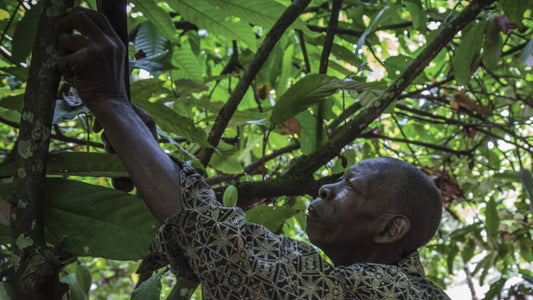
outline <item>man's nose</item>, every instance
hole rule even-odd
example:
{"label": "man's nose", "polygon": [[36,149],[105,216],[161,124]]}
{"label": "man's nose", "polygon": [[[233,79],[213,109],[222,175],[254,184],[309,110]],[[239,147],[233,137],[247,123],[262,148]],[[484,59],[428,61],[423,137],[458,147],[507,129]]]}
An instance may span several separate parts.
{"label": "man's nose", "polygon": [[319,190],[319,197],[324,200],[332,200],[333,198],[333,193],[334,195],[332,188],[328,185],[323,185],[325,186],[321,186]]}

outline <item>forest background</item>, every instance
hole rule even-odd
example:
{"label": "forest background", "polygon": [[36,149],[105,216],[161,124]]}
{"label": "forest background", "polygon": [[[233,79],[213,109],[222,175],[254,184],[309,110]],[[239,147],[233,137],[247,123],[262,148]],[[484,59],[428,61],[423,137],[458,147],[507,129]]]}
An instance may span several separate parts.
{"label": "forest background", "polygon": [[46,295],[60,295],[68,283],[70,299],[201,299],[197,283],[174,277],[164,269],[133,290],[140,279],[135,271],[159,225],[134,191],[126,193],[113,188],[128,189],[127,173],[115,154],[106,154],[99,136],[91,131],[95,119],[68,86],[64,85],[55,66],[56,25],[68,6],[79,5],[95,9],[103,3],[126,6],[126,14],[110,15],[128,46],[131,101],[155,117],[162,148],[189,162],[207,177],[222,202],[238,195],[237,205],[246,210],[249,221],[267,226],[271,231],[305,241],[305,209],[320,185],[337,180],[342,171],[359,160],[380,156],[398,157],[424,170],[442,192],[444,204],[441,229],[421,253],[428,277],[455,297],[478,299],[530,299],[533,292],[533,181],[532,177],[533,55],[533,0],[468,1],[414,0],[365,1],[359,0],[260,0],[204,0],[66,1],[58,0],[22,1],[0,0],[0,280],[0,297],[14,297],[16,282]]}

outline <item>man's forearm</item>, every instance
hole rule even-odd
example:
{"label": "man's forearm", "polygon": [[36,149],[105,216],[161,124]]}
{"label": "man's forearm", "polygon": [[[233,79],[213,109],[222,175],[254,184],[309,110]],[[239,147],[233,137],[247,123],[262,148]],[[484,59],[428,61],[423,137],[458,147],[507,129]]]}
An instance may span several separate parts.
{"label": "man's forearm", "polygon": [[98,121],[105,131],[114,149],[125,166],[138,190],[148,206],[157,219],[162,222],[168,217],[181,210],[179,175],[179,168],[161,148],[147,127],[134,110],[131,104],[125,101],[116,101],[116,99],[107,99],[92,109]]}

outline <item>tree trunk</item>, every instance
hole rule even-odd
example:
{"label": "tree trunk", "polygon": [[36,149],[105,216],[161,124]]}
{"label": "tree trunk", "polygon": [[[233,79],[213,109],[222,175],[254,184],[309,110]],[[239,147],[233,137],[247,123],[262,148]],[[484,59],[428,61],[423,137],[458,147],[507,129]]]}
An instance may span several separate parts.
{"label": "tree trunk", "polygon": [[56,64],[57,52],[57,23],[64,15],[67,7],[72,6],[73,0],[54,1],[44,0],[32,53],[32,57],[30,65],[18,140],[15,158],[16,172],[13,183],[11,219],[12,226],[13,250],[19,260],[14,273],[14,285],[21,299],[60,299],[65,290],[58,281],[58,272],[62,266],[54,248],[48,248],[45,243],[43,213],[46,166],[52,119],[60,77]]}

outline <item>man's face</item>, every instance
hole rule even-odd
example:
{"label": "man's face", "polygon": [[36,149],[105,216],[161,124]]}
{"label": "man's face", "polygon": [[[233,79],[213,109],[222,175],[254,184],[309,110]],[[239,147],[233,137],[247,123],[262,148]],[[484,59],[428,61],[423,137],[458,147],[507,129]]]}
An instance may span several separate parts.
{"label": "man's face", "polygon": [[307,216],[307,231],[310,241],[321,248],[338,245],[348,246],[355,245],[363,247],[372,243],[382,219],[381,217],[386,211],[385,203],[387,198],[392,190],[396,177],[391,173],[394,168],[386,166],[377,159],[363,161],[349,168],[338,182],[322,186],[319,192],[319,197],[310,204]]}

